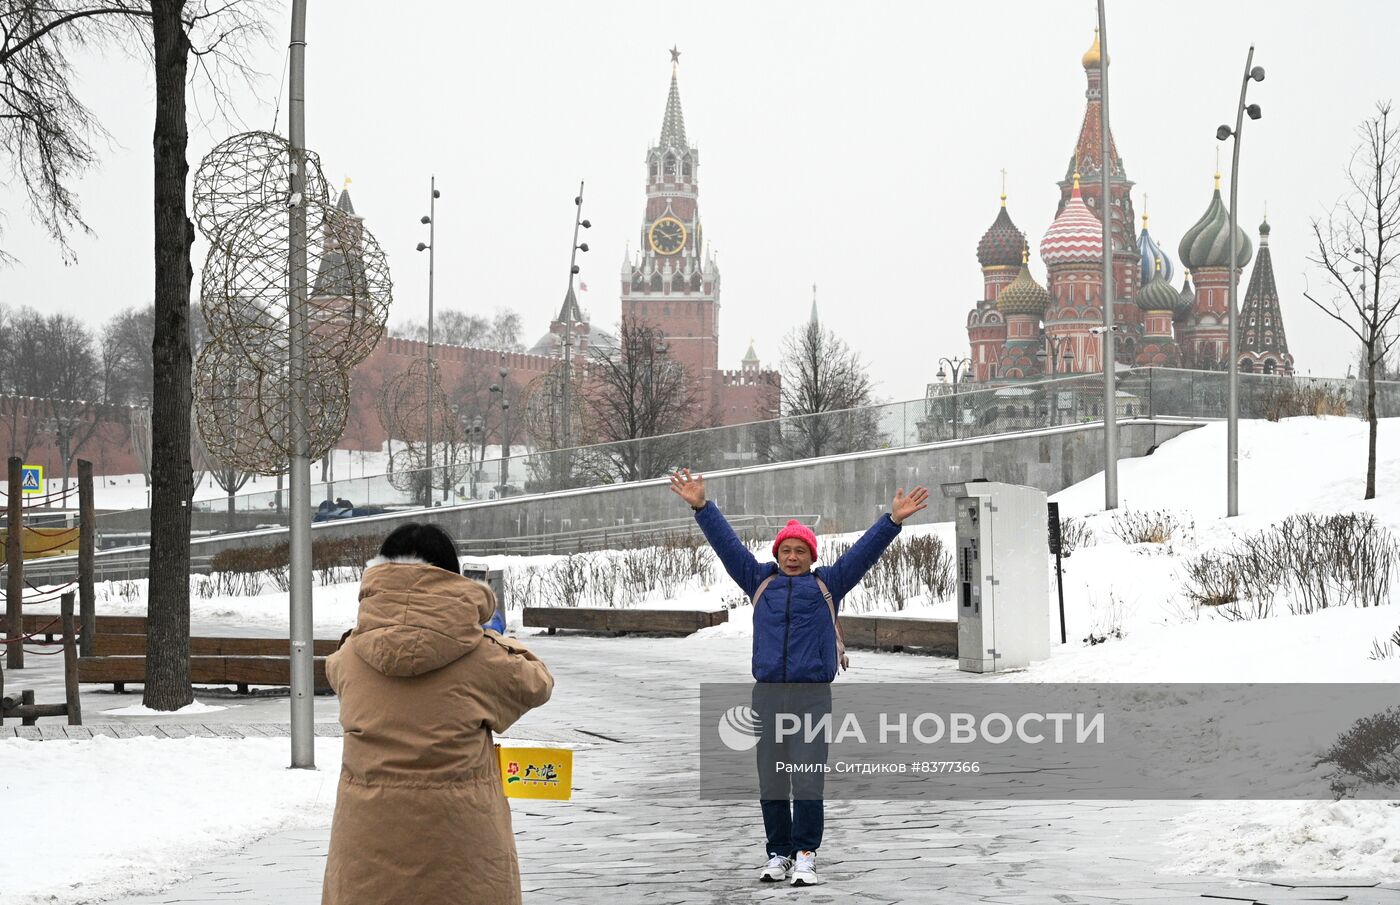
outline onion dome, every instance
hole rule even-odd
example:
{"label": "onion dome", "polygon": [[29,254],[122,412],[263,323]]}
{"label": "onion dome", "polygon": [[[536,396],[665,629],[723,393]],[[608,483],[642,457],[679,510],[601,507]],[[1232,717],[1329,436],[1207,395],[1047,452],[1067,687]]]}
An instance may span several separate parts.
{"label": "onion dome", "polygon": [[1179,300],[1179,292],[1168,283],[1159,259],[1150,280],[1138,291],[1134,300],[1138,307],[1145,312],[1169,311],[1174,312]]}
{"label": "onion dome", "polygon": [[1267,239],[1272,229],[1265,218],[1259,227],[1258,231],[1263,241],[1261,244],[1267,244]]}
{"label": "onion dome", "polygon": [[1071,263],[1094,263],[1103,261],[1102,223],[1083,201],[1079,185],[1079,174],[1075,172],[1072,192],[1069,200],[1043,237],[1040,247],[1041,258],[1047,266]]}
{"label": "onion dome", "polygon": [[1100,63],[1101,53],[1101,48],[1098,29],[1096,27],[1092,46],[1083,55],[1081,61],[1083,66],[1086,70],[1093,69],[1097,69]]}
{"label": "onion dome", "polygon": [[1015,267],[1021,263],[1023,251],[1027,245],[1024,233],[1015,226],[1006,210],[1006,194],[1001,194],[1001,210],[993,223],[982,236],[977,247],[977,257],[982,267]]}
{"label": "onion dome", "polygon": [[1189,270],[1185,275],[1184,284],[1178,294],[1178,300],[1174,307],[1174,320],[1180,321],[1188,317],[1195,307],[1195,294],[1190,279]]}
{"label": "onion dome", "polygon": [[1140,285],[1144,286],[1150,283],[1158,267],[1162,270],[1164,280],[1170,282],[1174,274],[1174,267],[1168,255],[1155,241],[1148,232],[1148,216],[1145,212],[1142,216],[1142,230],[1138,239],[1141,264],[1141,272]]}
{"label": "onion dome", "polygon": [[[1225,268],[1229,266],[1229,213],[1222,201],[1220,189],[1220,176],[1217,172],[1215,190],[1211,202],[1204,215],[1184,234],[1179,246],[1179,257],[1182,264],[1192,270],[1204,268]],[[1242,268],[1247,265],[1253,254],[1253,247],[1248,235],[1236,225],[1237,253],[1236,266]]]}
{"label": "onion dome", "polygon": [[996,301],[997,308],[1005,315],[1030,315],[1038,317],[1043,314],[1050,302],[1049,292],[1034,280],[1026,260],[1027,255],[1023,252],[1020,270],[1016,278],[1001,290]]}

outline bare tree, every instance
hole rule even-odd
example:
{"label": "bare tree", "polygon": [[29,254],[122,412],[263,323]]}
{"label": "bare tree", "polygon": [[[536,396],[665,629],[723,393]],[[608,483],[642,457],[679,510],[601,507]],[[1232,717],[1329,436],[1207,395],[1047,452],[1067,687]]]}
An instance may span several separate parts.
{"label": "bare tree", "polygon": [[39,387],[47,417],[45,427],[52,436],[64,468],[64,488],[68,486],[73,460],[95,434],[107,413],[103,404],[101,375],[92,336],[83,323],[70,316],[55,312],[43,320],[40,340],[33,349],[36,364],[33,369],[39,380]]}
{"label": "bare tree", "polygon": [[698,428],[699,395],[684,367],[669,357],[664,332],[647,322],[625,317],[620,325],[618,347],[590,346],[588,353],[588,374],[584,384],[584,408],[588,414],[586,442],[612,444],[581,465],[610,480],[633,481],[662,476],[690,459],[691,438],[679,434]]}
{"label": "bare tree", "polygon": [[788,458],[806,458],[874,448],[880,443],[878,416],[868,407],[873,405],[873,383],[866,366],[854,351],[832,331],[822,326],[815,318],[790,332],[783,342],[781,373],[781,407],[784,420],[779,441]]}
{"label": "bare tree", "polygon": [[154,305],[141,308],[130,307],[121,311],[108,320],[101,331],[100,352],[104,398],[107,403],[149,407],[154,379],[151,354],[155,331],[155,318]]}
{"label": "bare tree", "polygon": [[1400,334],[1392,325],[1400,311],[1400,272],[1400,142],[1397,125],[1390,120],[1391,104],[1387,101],[1377,103],[1377,112],[1362,123],[1358,130],[1361,140],[1346,170],[1349,188],[1327,221],[1312,220],[1317,251],[1308,260],[1324,270],[1330,293],[1303,293],[1317,308],[1347,328],[1361,344],[1363,368],[1367,382],[1366,415],[1369,424],[1365,499],[1375,498],[1378,424],[1376,380]]}
{"label": "bare tree", "polygon": [[[434,322],[434,342],[446,345],[493,349],[507,351],[523,351],[522,340],[523,322],[519,312],[500,306],[490,317],[446,309],[436,315]],[[418,321],[409,321],[391,329],[392,336],[426,342],[428,335],[426,323]]]}

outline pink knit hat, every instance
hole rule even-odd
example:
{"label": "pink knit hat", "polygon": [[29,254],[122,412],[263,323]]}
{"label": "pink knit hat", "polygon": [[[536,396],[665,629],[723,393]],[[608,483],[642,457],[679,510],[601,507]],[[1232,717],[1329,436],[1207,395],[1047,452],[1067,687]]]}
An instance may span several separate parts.
{"label": "pink knit hat", "polygon": [[817,539],[813,531],[796,520],[790,520],[787,524],[778,534],[773,544],[772,551],[773,557],[777,557],[779,547],[785,539],[797,539],[802,541],[809,547],[814,563],[818,557]]}

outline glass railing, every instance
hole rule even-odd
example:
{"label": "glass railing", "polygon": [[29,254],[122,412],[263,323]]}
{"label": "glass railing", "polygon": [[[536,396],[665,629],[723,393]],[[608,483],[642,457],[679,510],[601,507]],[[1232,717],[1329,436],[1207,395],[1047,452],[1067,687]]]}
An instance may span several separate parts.
{"label": "glass railing", "polygon": [[[380,474],[312,483],[316,521],[332,521],[409,509],[500,499],[512,496],[632,482],[661,477],[682,466],[702,472],[988,436],[1101,421],[1104,396],[1101,374],[1002,384],[932,385],[930,395],[916,400],[560,450],[530,450],[503,456],[438,446],[433,458],[450,464],[391,475]],[[1157,368],[1122,368],[1118,373],[1115,408],[1120,418],[1158,417],[1221,418],[1227,413],[1227,374]],[[1254,419],[1309,414],[1364,415],[1365,381],[1241,373],[1239,391],[1240,417]],[[286,488],[195,502],[191,525],[195,536],[286,526],[290,492]],[[144,542],[150,523],[147,509],[99,515],[102,547]],[[1382,417],[1400,416],[1400,382],[1377,384],[1377,408]]]}

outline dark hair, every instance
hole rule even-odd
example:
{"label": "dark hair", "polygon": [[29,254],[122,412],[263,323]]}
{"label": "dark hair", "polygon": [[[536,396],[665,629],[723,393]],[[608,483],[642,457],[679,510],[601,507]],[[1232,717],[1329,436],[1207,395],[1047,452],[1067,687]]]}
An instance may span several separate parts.
{"label": "dark hair", "polygon": [[399,526],[387,536],[380,547],[379,555],[386,558],[405,557],[415,557],[431,565],[460,575],[460,564],[455,543],[445,531],[436,525],[424,523],[410,523]]}

